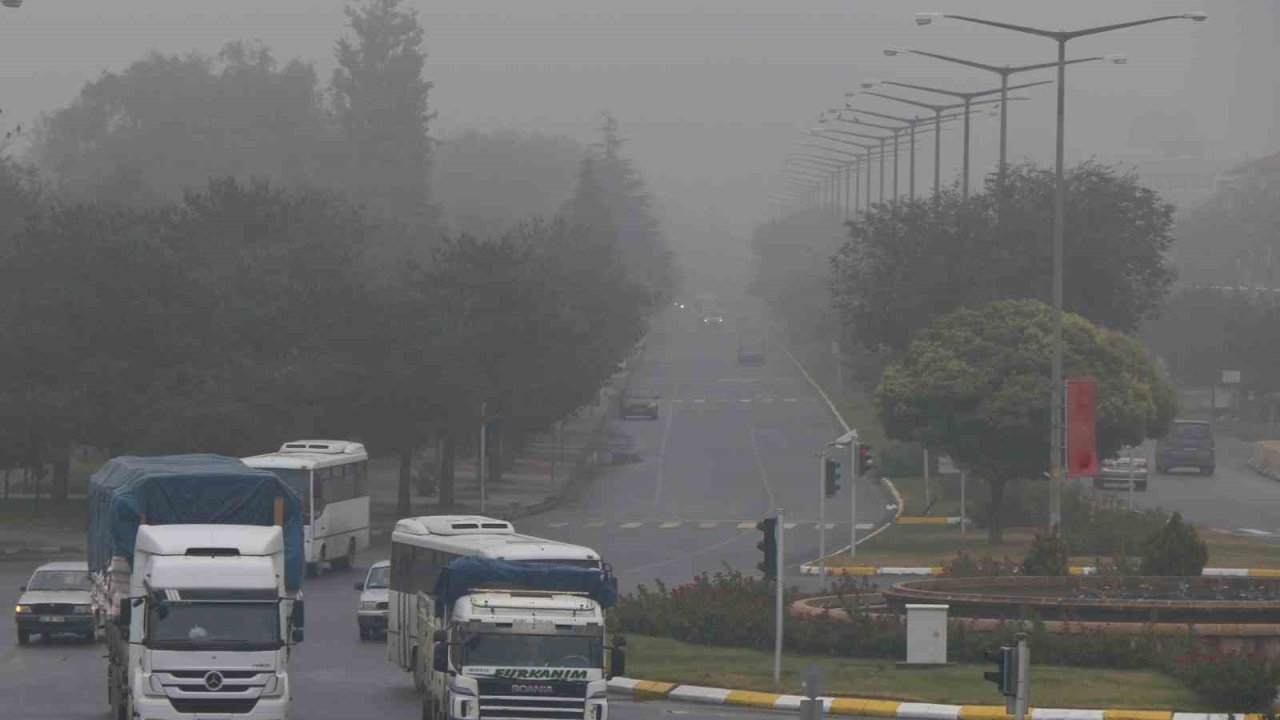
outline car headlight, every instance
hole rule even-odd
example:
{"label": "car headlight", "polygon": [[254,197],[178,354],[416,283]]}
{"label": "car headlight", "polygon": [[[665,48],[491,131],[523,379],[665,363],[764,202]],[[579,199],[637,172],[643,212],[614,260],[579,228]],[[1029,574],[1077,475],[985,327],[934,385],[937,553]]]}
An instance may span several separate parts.
{"label": "car headlight", "polygon": [[377,610],[378,601],[360,601],[360,610]]}
{"label": "car headlight", "polygon": [[285,683],[281,681],[278,675],[272,674],[263,687],[261,694],[262,697],[276,697],[282,695],[285,689]]}
{"label": "car headlight", "polygon": [[92,609],[91,605],[74,605],[73,608],[73,614],[86,615],[92,613]]}
{"label": "car headlight", "polygon": [[20,614],[26,614],[31,612],[31,606],[19,604],[15,606],[15,613]]}

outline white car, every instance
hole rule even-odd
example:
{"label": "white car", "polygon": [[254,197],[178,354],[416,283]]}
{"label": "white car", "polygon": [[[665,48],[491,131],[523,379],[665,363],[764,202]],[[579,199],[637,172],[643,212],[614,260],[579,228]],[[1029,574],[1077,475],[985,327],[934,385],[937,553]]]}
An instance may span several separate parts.
{"label": "white car", "polygon": [[15,608],[15,622],[19,646],[28,644],[33,635],[40,635],[45,641],[56,635],[74,635],[90,643],[96,638],[96,625],[90,599],[91,583],[86,562],[53,562],[42,565],[36,569],[26,585],[20,587],[21,593]]}
{"label": "white car", "polygon": [[389,560],[381,560],[371,565],[364,581],[356,581],[354,588],[361,591],[357,614],[359,632],[361,640],[371,640],[387,632],[388,599],[389,589],[390,565]]}
{"label": "white car", "polygon": [[1127,490],[1130,476],[1132,473],[1134,489],[1140,492],[1147,490],[1149,471],[1147,461],[1144,457],[1120,457],[1104,459],[1099,470],[1099,474],[1094,480],[1094,487],[1101,488],[1109,488]]}

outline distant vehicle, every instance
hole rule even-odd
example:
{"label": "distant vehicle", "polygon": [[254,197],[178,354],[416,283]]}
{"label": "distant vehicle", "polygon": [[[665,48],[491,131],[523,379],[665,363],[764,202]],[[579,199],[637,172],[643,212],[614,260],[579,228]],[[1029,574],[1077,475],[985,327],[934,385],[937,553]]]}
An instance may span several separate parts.
{"label": "distant vehicle", "polygon": [[723,326],[724,322],[723,316],[718,314],[708,314],[703,317],[703,326],[708,328],[717,329]]}
{"label": "distant vehicle", "polygon": [[657,420],[659,416],[659,395],[647,393],[639,393],[629,390],[624,392],[619,403],[619,419],[644,419]]}
{"label": "distant vehicle", "polygon": [[1095,488],[1127,489],[1130,477],[1130,464],[1132,464],[1132,477],[1135,491],[1143,491],[1147,490],[1149,472],[1146,458],[1140,457],[1131,458],[1122,456],[1103,460],[1098,476],[1094,478],[1093,484]]}
{"label": "distant vehicle", "polygon": [[94,641],[96,634],[96,622],[91,603],[92,584],[86,562],[53,562],[39,566],[25,585],[20,588],[21,593],[15,608],[15,622],[19,646],[28,644],[32,635],[40,635],[45,641],[56,635],[74,635],[87,642]]}
{"label": "distant vehicle", "polygon": [[761,366],[765,364],[765,344],[762,338],[751,336],[739,337],[737,353],[737,361],[740,366]]}
{"label": "distant vehicle", "polygon": [[389,593],[390,559],[377,561],[370,567],[364,580],[355,582],[355,589],[361,591],[357,614],[360,640],[371,640],[380,635],[385,636],[387,632],[388,598]]}
{"label": "distant vehicle", "polygon": [[367,484],[367,454],[363,445],[354,442],[330,440],[299,440],[283,444],[278,452],[243,458],[245,465],[271,471],[296,492],[302,501],[305,539],[305,557],[309,575],[317,575],[328,562],[334,569],[350,569],[354,564],[357,553],[370,545],[370,502]]}
{"label": "distant vehicle", "polygon": [[1199,420],[1175,419],[1167,435],[1157,442],[1155,462],[1157,472],[1162,474],[1177,468],[1193,468],[1206,475],[1211,475],[1215,472],[1216,462],[1212,425],[1207,421]]}

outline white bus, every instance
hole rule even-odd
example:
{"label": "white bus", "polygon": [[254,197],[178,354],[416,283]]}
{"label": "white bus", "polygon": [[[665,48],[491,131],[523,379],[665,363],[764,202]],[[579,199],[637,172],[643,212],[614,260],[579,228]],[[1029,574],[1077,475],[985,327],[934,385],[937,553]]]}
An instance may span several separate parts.
{"label": "white bus", "polygon": [[423,516],[399,520],[392,534],[387,646],[388,660],[414,675],[414,683],[421,691],[425,678],[417,664],[417,650],[422,631],[417,610],[419,592],[429,599],[441,570],[452,560],[466,556],[480,556],[510,561],[550,563],[604,569],[599,554],[588,548],[546,539],[517,534],[510,522],[479,516]]}
{"label": "white bus", "polygon": [[245,465],[272,471],[297,492],[302,501],[306,560],[308,573],[315,576],[327,562],[334,568],[348,569],[353,566],[358,552],[367,548],[370,540],[370,499],[367,485],[368,457],[363,445],[355,442],[327,440],[300,440],[284,443],[278,452],[243,458]]}

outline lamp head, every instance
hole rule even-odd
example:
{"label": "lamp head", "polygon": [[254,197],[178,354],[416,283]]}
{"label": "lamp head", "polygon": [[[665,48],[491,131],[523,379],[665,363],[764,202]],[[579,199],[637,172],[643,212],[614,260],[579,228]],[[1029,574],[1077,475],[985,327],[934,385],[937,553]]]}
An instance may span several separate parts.
{"label": "lamp head", "polygon": [[883,54],[888,57],[894,57],[906,51],[898,48],[886,48],[883,50]]}
{"label": "lamp head", "polygon": [[874,87],[878,85],[881,81],[877,79],[868,79],[859,84],[864,89],[869,89]]}
{"label": "lamp head", "polygon": [[1111,63],[1120,65],[1127,64],[1128,60],[1127,55],[1123,53],[1114,53],[1106,56],[1106,61]]}
{"label": "lamp head", "polygon": [[1181,15],[1182,18],[1189,19],[1198,22],[1202,22],[1207,20],[1207,14],[1202,11],[1195,11],[1191,12],[1188,12]]}
{"label": "lamp head", "polygon": [[915,21],[917,25],[922,26],[931,24],[934,20],[942,17],[942,13],[930,12],[917,12],[915,15]]}
{"label": "lamp head", "polygon": [[23,0],[2,0],[0,3],[9,8],[18,8],[22,6]]}

